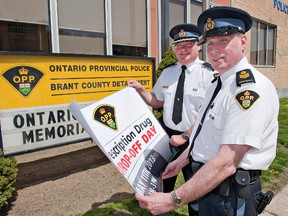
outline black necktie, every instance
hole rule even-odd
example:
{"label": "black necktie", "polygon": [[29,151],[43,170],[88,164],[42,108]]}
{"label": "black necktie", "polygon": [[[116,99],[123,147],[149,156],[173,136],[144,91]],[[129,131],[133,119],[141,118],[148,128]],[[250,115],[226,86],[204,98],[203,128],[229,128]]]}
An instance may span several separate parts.
{"label": "black necktie", "polygon": [[194,145],[194,143],[196,139],[202,128],[203,123],[207,112],[209,108],[210,108],[212,103],[217,95],[221,88],[222,84],[220,77],[221,76],[216,77],[212,82],[214,82],[217,78],[217,85],[211,98],[209,103],[204,112],[200,122],[193,138],[191,144],[190,149],[188,153],[188,157],[189,157]]}
{"label": "black necktie", "polygon": [[181,66],[182,70],[181,74],[179,77],[178,83],[174,100],[174,104],[172,118],[173,122],[177,125],[182,120],[182,116],[183,98],[183,92],[185,77],[185,72],[186,66],[184,65]]}

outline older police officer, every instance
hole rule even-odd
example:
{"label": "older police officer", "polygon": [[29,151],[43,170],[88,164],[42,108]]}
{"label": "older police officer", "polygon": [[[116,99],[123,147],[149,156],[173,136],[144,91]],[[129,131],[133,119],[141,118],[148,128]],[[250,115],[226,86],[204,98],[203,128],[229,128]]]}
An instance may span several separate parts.
{"label": "older police officer", "polygon": [[[158,79],[153,88],[152,92],[148,92],[140,83],[133,80],[129,81],[129,85],[135,88],[148,105],[152,106],[154,108],[163,108],[163,123],[164,128],[170,137],[171,151],[176,153],[173,159],[175,159],[186,149],[189,144],[188,140],[200,108],[202,104],[205,93],[213,78],[214,73],[210,65],[200,60],[198,56],[200,48],[198,45],[198,38],[201,33],[196,25],[185,23],[183,24],[175,25],[169,32],[170,37],[173,39],[174,51],[177,58],[178,62],[165,68]],[[163,179],[163,188],[164,192],[169,192],[173,191],[177,176],[172,176],[172,178]],[[182,170],[185,181],[186,181],[192,177],[191,167],[189,165],[182,167]],[[193,203],[193,208],[189,204],[189,216],[197,215],[197,208],[195,212],[193,209],[195,206]]]}
{"label": "older police officer", "polygon": [[[182,153],[178,158],[167,166],[162,177],[167,178],[177,174],[181,168],[190,162],[195,173],[190,180],[171,193],[155,193],[146,198],[138,194],[134,195],[139,201],[141,207],[147,209],[154,215],[172,210],[184,204],[199,199],[199,215],[218,215],[257,215],[256,209],[258,200],[253,200],[261,190],[259,175],[261,170],[267,169],[275,157],[278,129],[278,123],[279,99],[275,88],[270,80],[248,63],[244,53],[247,43],[246,32],[251,28],[252,20],[249,14],[237,8],[225,7],[215,7],[205,11],[198,17],[198,26],[203,32],[201,43],[206,43],[208,57],[213,68],[218,71],[220,75],[207,91],[202,108],[196,121],[191,138],[190,149]],[[249,213],[243,213],[245,209],[249,209]]]}

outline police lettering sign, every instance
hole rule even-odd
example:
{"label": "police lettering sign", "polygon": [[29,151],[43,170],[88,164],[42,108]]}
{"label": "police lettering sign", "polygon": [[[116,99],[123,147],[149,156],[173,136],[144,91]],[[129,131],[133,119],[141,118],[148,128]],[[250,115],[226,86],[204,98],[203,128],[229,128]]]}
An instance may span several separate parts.
{"label": "police lettering sign", "polygon": [[153,78],[155,73],[154,62],[153,58],[108,57],[88,55],[63,55],[59,54],[43,55],[25,55],[5,54],[0,57],[0,83],[2,91],[0,91],[0,128],[1,132],[0,143],[0,147],[6,155],[58,145],[84,140],[90,137],[74,118],[66,107],[72,100],[76,100],[84,105],[94,102],[126,87],[129,80],[134,79],[138,81],[150,91],[152,90]]}

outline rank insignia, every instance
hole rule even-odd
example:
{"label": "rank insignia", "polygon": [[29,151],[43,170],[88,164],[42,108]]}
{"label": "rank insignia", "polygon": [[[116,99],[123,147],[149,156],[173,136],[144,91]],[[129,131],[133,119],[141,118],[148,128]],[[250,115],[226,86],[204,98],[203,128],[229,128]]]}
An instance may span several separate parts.
{"label": "rank insignia", "polygon": [[94,120],[115,131],[118,131],[116,119],[115,113],[115,109],[113,106],[106,104],[102,104],[95,108],[93,114],[93,118]]}
{"label": "rank insignia", "polygon": [[237,94],[235,98],[238,103],[242,109],[246,110],[250,108],[258,99],[259,97],[258,93],[255,92],[251,90],[246,90]]}
{"label": "rank insignia", "polygon": [[236,74],[236,85],[239,86],[240,86],[245,83],[249,83],[251,82],[255,83],[255,81],[252,71],[249,69],[244,69],[246,70],[238,71]]}

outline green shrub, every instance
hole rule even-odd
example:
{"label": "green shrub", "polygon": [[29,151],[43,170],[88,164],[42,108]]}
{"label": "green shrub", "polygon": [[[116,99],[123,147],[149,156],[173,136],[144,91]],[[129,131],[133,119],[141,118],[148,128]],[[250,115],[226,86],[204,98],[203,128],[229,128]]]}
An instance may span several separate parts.
{"label": "green shrub", "polygon": [[8,205],[8,201],[10,197],[11,198],[16,186],[16,178],[18,170],[17,166],[17,162],[15,158],[14,157],[6,158],[2,157],[2,153],[0,148],[0,151],[0,199],[0,210],[4,207]]}
{"label": "green shrub", "polygon": [[156,71],[156,77],[158,78],[165,67],[169,65],[173,64],[177,62],[177,59],[175,54],[171,46],[170,46],[168,50],[164,53],[164,57],[163,58],[160,62],[158,66],[158,69]]}

